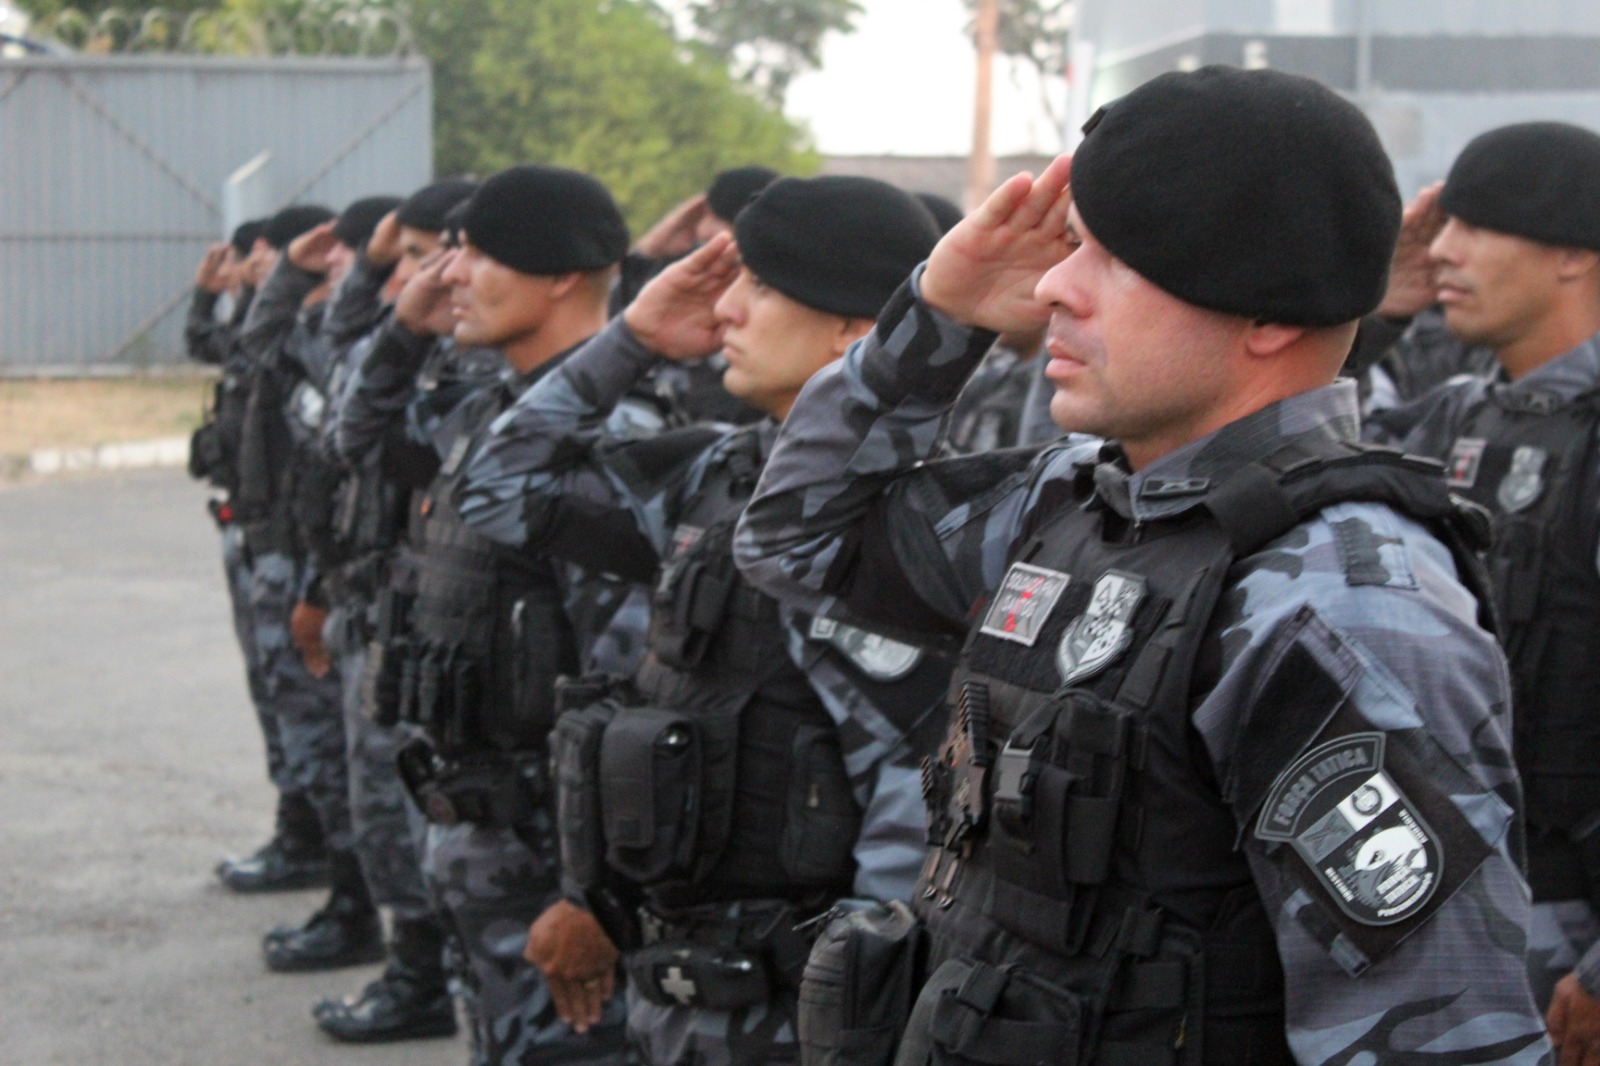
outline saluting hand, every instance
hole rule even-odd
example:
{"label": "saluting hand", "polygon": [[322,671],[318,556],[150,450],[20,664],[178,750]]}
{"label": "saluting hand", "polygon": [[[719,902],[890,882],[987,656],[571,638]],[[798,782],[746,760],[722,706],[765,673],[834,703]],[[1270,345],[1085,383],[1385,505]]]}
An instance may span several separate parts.
{"label": "saluting hand", "polygon": [[416,273],[401,291],[395,302],[395,317],[399,323],[419,336],[437,336],[451,334],[455,326],[450,302],[451,286],[443,280],[443,273],[454,259],[455,249],[440,249],[422,261]]}
{"label": "saluting hand", "polygon": [[287,253],[290,262],[300,270],[313,274],[325,274],[328,269],[328,256],[337,242],[334,232],[334,221],[327,221],[296,237],[288,246]]}
{"label": "saluting hand", "polygon": [[1035,328],[1049,320],[1049,307],[1034,298],[1034,288],[1045,273],[1075,249],[1064,228],[1070,203],[1070,156],[1059,156],[1036,179],[1026,173],[1016,175],[994,191],[985,202],[948,232],[933,250],[920,282],[923,301],[959,322],[1000,332]]}
{"label": "saluting hand", "polygon": [[224,242],[212,245],[207,251],[198,266],[195,278],[195,286],[213,294],[220,294],[228,288],[228,280],[225,268],[231,251],[231,243]]}
{"label": "saluting hand", "polygon": [[647,348],[674,361],[689,361],[711,355],[721,347],[721,327],[714,313],[715,304],[737,276],[739,265],[738,251],[730,234],[719,234],[696,251],[672,264],[650,281],[622,314],[626,325]]}
{"label": "saluting hand", "polygon": [[401,255],[400,236],[400,228],[397,211],[391,211],[380,220],[367,242],[364,255],[370,264],[380,267],[386,267],[398,261]]}
{"label": "saluting hand", "polygon": [[1392,258],[1387,289],[1377,312],[1387,317],[1402,318],[1414,315],[1432,305],[1437,299],[1437,268],[1428,250],[1448,219],[1439,202],[1443,184],[1439,182],[1423,189],[1403,212],[1400,232]]}
{"label": "saluting hand", "polygon": [[639,238],[635,248],[642,254],[657,258],[669,258],[683,254],[693,249],[699,221],[710,211],[706,197],[703,193],[690,198],[672,209]]}
{"label": "saluting hand", "polygon": [[565,900],[559,900],[543,912],[530,928],[524,958],[543,973],[559,1016],[577,1032],[583,1033],[599,1022],[605,1005],[615,992],[615,976],[619,953],[593,915]]}

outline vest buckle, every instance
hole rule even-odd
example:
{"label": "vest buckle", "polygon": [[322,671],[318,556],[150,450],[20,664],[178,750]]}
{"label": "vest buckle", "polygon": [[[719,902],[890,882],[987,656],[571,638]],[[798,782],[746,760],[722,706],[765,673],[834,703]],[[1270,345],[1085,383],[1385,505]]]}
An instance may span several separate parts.
{"label": "vest buckle", "polygon": [[995,769],[995,786],[993,796],[995,818],[1013,842],[1026,851],[1032,851],[1028,830],[1034,809],[1034,792],[1044,754],[1044,737],[1036,735],[1030,744],[1022,747],[1013,736],[1000,752]]}

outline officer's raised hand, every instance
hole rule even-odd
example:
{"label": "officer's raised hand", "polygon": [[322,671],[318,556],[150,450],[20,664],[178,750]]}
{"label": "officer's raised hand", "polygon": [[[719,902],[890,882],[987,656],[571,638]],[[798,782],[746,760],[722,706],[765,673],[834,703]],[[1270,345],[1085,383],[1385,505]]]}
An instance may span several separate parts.
{"label": "officer's raised hand", "polygon": [[377,267],[387,267],[397,262],[402,254],[400,228],[397,209],[385,215],[376,226],[365,247],[364,254],[368,262]]}
{"label": "officer's raised hand", "polygon": [[721,327],[714,312],[715,304],[737,275],[740,260],[731,234],[720,234],[695,251],[665,269],[645,286],[623,314],[625,323],[643,345],[660,355],[673,360],[695,360],[712,354],[721,348]]}
{"label": "officer's raised hand", "polygon": [[710,210],[705,193],[700,193],[677,205],[640,237],[635,247],[642,254],[657,258],[669,258],[681,255],[693,249],[699,224]]}
{"label": "officer's raised hand", "polygon": [[1066,233],[1066,217],[1070,202],[1070,157],[1059,156],[1036,179],[1024,172],[1005,182],[978,208],[947,233],[932,252],[920,282],[923,301],[961,323],[1001,332],[1037,328],[1049,319],[1049,306],[1034,299],[1034,288],[1045,273],[1072,252],[1075,246]]}
{"label": "officer's raised hand", "polygon": [[1429,250],[1433,241],[1444,227],[1447,217],[1439,202],[1444,182],[1439,182],[1423,189],[1403,212],[1400,232],[1391,263],[1388,285],[1377,313],[1390,318],[1408,318],[1431,306],[1437,300],[1437,268]]}
{"label": "officer's raised hand", "polygon": [[543,973],[559,1016],[579,1033],[585,1032],[599,1022],[605,1004],[615,992],[615,974],[619,953],[592,914],[565,900],[560,900],[545,910],[531,926],[524,952],[525,959]]}
{"label": "officer's raised hand", "polygon": [[441,249],[424,260],[415,274],[401,291],[395,302],[395,317],[402,326],[420,336],[438,336],[453,333],[454,317],[451,308],[451,286],[443,280],[443,273],[453,260],[455,249]]}
{"label": "officer's raised hand", "polygon": [[328,270],[328,257],[339,240],[334,234],[335,221],[328,221],[311,229],[297,237],[288,245],[287,254],[292,265],[301,270],[311,274],[325,274]]}
{"label": "officer's raised hand", "polygon": [[229,287],[229,280],[227,266],[232,246],[227,241],[210,246],[197,269],[194,286],[213,294],[221,294]]}

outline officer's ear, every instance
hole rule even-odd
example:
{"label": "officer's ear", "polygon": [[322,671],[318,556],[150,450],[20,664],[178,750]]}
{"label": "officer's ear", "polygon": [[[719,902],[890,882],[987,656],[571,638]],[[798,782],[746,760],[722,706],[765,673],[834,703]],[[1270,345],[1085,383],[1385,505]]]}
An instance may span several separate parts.
{"label": "officer's ear", "polygon": [[1558,277],[1563,281],[1575,281],[1600,277],[1600,251],[1581,248],[1560,248],[1558,252]]}
{"label": "officer's ear", "polygon": [[875,324],[875,319],[860,317],[838,316],[839,326],[833,338],[833,353],[836,358],[841,357],[851,344],[867,334]]}
{"label": "officer's ear", "polygon": [[1304,327],[1272,323],[1262,319],[1257,319],[1249,323],[1244,335],[1245,348],[1249,355],[1258,358],[1272,357],[1299,343],[1309,331]]}

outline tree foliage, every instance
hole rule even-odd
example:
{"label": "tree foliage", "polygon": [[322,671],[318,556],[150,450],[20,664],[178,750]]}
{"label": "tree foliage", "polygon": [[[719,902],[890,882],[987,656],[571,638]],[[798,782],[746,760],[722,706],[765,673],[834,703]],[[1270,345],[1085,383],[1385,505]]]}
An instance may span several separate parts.
{"label": "tree foliage", "polygon": [[[1001,54],[1023,60],[1035,69],[1044,86],[1066,75],[1070,64],[1069,39],[1076,0],[999,0],[998,50]],[[1043,105],[1059,125],[1055,102],[1048,91],[1042,91],[1041,98]],[[968,11],[975,19],[980,0],[962,0]]]}
{"label": "tree foliage", "polygon": [[850,33],[863,9],[859,0],[689,0],[690,15],[698,38],[727,62],[740,78],[757,88],[769,102],[782,107],[790,82],[801,72],[820,68],[822,39],[830,32]]}

